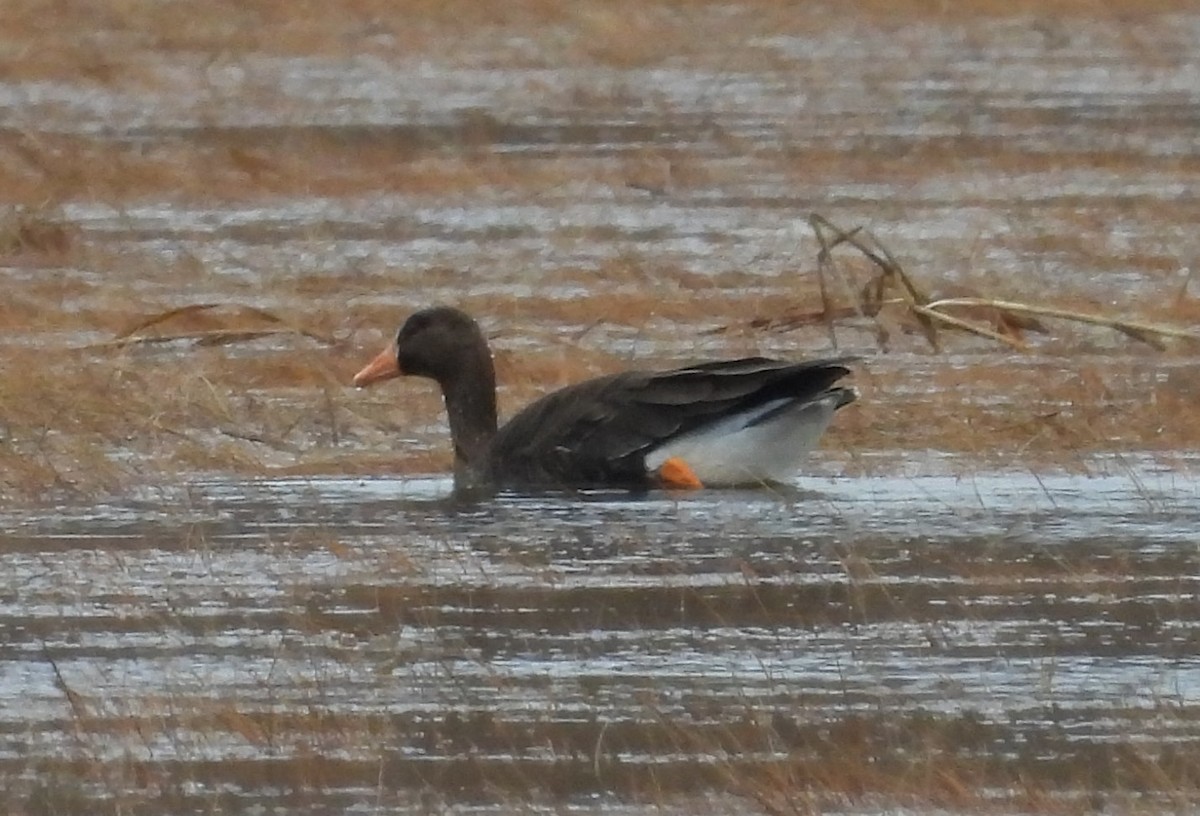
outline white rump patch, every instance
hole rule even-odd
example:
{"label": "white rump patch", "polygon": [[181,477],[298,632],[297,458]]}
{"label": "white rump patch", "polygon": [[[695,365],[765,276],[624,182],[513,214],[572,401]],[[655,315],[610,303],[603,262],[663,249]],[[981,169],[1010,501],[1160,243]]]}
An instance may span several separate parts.
{"label": "white rump patch", "polygon": [[647,471],[655,471],[669,458],[680,457],[705,486],[726,486],[756,484],[771,481],[785,481],[799,470],[805,455],[813,449],[833,418],[839,399],[838,394],[828,394],[808,402],[796,403],[793,407],[781,410],[791,399],[778,399],[757,407],[754,411],[734,415],[670,440],[646,455]]}

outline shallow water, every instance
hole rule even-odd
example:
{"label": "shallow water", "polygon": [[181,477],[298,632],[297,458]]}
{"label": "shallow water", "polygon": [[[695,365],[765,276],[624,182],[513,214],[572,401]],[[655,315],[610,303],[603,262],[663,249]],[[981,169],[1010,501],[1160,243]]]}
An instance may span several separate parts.
{"label": "shallow water", "polygon": [[1136,457],[1092,462],[1090,475],[985,472],[957,478],[933,462],[912,475],[804,478],[793,493],[716,491],[685,495],[502,496],[476,504],[451,500],[444,479],[335,479],[196,482],[185,496],[8,516],[0,599],[0,765],[35,764],[48,774],[75,761],[166,768],[189,782],[189,802],[236,790],[240,802],[271,802],[275,784],[306,786],[305,805],[319,809],[375,801],[379,783],[436,790],[440,796],[478,798],[511,778],[570,797],[635,791],[653,778],[663,795],[694,793],[705,768],[731,762],[750,767],[831,750],[919,756],[930,738],[951,762],[977,757],[1034,775],[1041,761],[1088,785],[1087,765],[1133,744],[1149,756],[1200,740],[1200,549],[1200,482]]}
{"label": "shallow water", "polygon": [[[694,63],[653,67],[534,67],[477,54],[442,60],[368,55],[279,57],[252,53],[215,65],[182,53],[137,55],[167,87],[100,88],[86,83],[14,83],[0,98],[0,109],[43,132],[84,134],[113,144],[188,145],[199,153],[278,148],[278,159],[317,145],[395,147],[397,166],[414,159],[460,168],[462,157],[517,154],[562,180],[532,189],[515,178],[445,189],[303,197],[281,196],[239,207],[184,200],[64,203],[63,215],[95,243],[158,258],[195,257],[213,277],[260,279],[262,270],[288,269],[293,274],[351,274],[362,266],[420,271],[443,265],[463,274],[442,284],[424,282],[421,302],[456,299],[465,292],[517,298],[545,288],[544,269],[602,270],[617,249],[654,267],[677,265],[699,275],[751,268],[769,292],[786,293],[798,266],[810,266],[815,249],[802,219],[814,210],[844,225],[864,224],[901,249],[905,263],[950,282],[982,268],[1003,291],[1084,290],[1102,302],[1135,286],[1160,287],[1195,257],[1193,170],[1181,161],[1200,150],[1200,69],[1194,57],[1197,15],[1176,13],[1114,27],[1109,22],[1028,17],[876,25],[847,18],[808,36],[779,34],[740,44],[757,61],[745,68],[718,43],[693,55]],[[414,302],[405,272],[387,286],[358,294],[359,302]],[[642,190],[637,164],[662,177],[670,161],[680,178]],[[305,302],[272,290],[261,306],[303,308]],[[815,163],[845,156],[846,173],[803,164],[810,149]],[[221,289],[198,282],[192,296],[219,297]],[[605,291],[605,280],[592,280],[588,291]]]}
{"label": "shallow water", "polygon": [[[444,478],[255,479],[184,472],[183,481],[104,503],[0,507],[0,796],[36,812],[314,812],[470,810],[632,813],[744,812],[780,773],[793,812],[948,813],[972,808],[898,807],[937,799],[936,771],[1001,803],[1025,787],[1101,805],[1127,795],[1195,797],[1200,738],[1200,486],[1194,454],[1089,458],[1080,472],[1006,470],[965,458],[856,450],[851,477],[844,457],[819,458],[792,490],[635,496],[604,493],[455,502]],[[345,315],[333,333],[348,346],[371,348],[392,329],[360,318],[471,298],[502,353],[588,350],[651,359],[743,352],[795,355],[826,348],[825,332],[710,333],[715,327],[798,308],[816,262],[808,213],[870,227],[928,284],[964,282],[1017,298],[1125,307],[1182,295],[1199,249],[1196,154],[1200,154],[1200,14],[1140,18],[864,20],[838,13],[819,30],[715,40],[647,64],[555,64],[555,46],[530,36],[411,57],[381,34],[339,56],[134,49],[123,58],[136,83],[0,78],[1,146],[38,173],[55,164],[58,137],[102,145],[131,165],[175,151],[246,178],[214,195],[120,190],[110,202],[68,177],[47,215],[79,230],[69,258],[2,259],[20,312],[79,315],[79,327],[4,331],[0,347],[74,347],[111,338],[114,326],[188,303],[238,303],[289,316]],[[286,465],[327,439],[337,455],[415,456],[446,444],[442,425],[398,427],[366,415],[395,396],[371,395],[317,407],[313,378],[224,395],[225,410],[244,397],[279,419],[248,461]],[[1057,350],[1018,363],[1048,381],[1099,369],[1101,408],[1143,406],[1173,374],[1185,398],[1195,358],[1143,356],[1127,337],[1056,325]],[[938,390],[1032,423],[1023,393],[940,373],[1013,364],[988,344],[961,339],[938,357],[901,338],[854,377],[896,375],[887,396],[901,406]],[[192,446],[215,449],[253,434],[248,411],[162,419]],[[542,307],[608,296],[644,296],[691,306],[641,318]],[[392,190],[354,167],[357,152],[431,180]],[[212,369],[237,358],[297,357],[294,337],[223,348]],[[131,349],[129,361],[189,365],[197,350],[184,342]],[[322,194],[275,192],[273,178],[317,167]],[[94,46],[123,54],[127,35],[99,30]],[[734,4],[692,9],[694,15],[755,14]],[[874,352],[873,325],[842,342]],[[110,455],[135,465],[146,452],[132,442]],[[1061,404],[1067,427],[1093,406]],[[229,171],[232,154],[249,154],[249,171]]]}

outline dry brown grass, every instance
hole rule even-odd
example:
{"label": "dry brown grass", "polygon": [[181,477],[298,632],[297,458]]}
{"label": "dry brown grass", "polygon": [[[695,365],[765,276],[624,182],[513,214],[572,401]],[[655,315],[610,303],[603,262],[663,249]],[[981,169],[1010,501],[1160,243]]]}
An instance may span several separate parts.
{"label": "dry brown grass", "polygon": [[[451,464],[440,396],[431,384],[403,381],[359,394],[349,380],[431,288],[460,292],[455,303],[483,317],[494,336],[503,414],[570,382],[636,365],[667,365],[686,355],[655,351],[695,343],[724,354],[824,349],[826,336],[814,244],[763,248],[793,254],[795,274],[769,287],[753,267],[697,272],[645,249],[624,247],[620,228],[563,226],[547,238],[555,248],[611,242],[611,258],[594,266],[538,259],[537,288],[520,296],[473,293],[471,274],[441,265],[300,271],[246,260],[252,282],[218,276],[215,263],[181,249],[168,257],[129,240],[90,233],[65,215],[72,205],[130,206],[165,201],[196,208],[319,196],[350,200],[395,193],[440,206],[497,193],[535,205],[574,186],[596,196],[670,196],[656,176],[669,161],[680,198],[733,185],[747,164],[807,191],[848,183],[908,184],[985,167],[998,178],[1094,169],[1130,179],[1155,174],[1192,180],[1200,171],[1196,156],[1077,150],[1040,152],[966,133],[932,139],[905,152],[755,145],[718,132],[698,150],[653,144],[654,129],[674,116],[650,88],[614,83],[540,90],[600,116],[647,110],[647,146],[630,156],[578,159],[496,153],[490,144],[509,124],[477,110],[437,128],[200,127],[135,144],[43,126],[41,108],[0,129],[0,502],[8,507],[175,487],[208,471],[239,475],[447,472]],[[207,74],[251,56],[367,56],[387,62],[444,56],[448,45],[478,66],[622,69],[687,64],[716,75],[793,71],[796,64],[751,43],[762,37],[948,19],[967,27],[978,17],[1009,17],[1051,27],[1099,21],[1122,37],[1131,61],[1160,59],[1135,23],[1192,6],[1179,0],[1132,3],[1089,0],[857,0],[851,3],[515,2],[412,0],[162,2],[158,0],[8,0],[0,4],[0,72],[7,82],[53,81],[108,94],[204,88]],[[612,791],[652,807],[703,786],[738,797],[730,810],[803,815],[851,807],[1040,813],[1191,811],[1200,785],[1195,756],[1122,746],[1047,765],[1035,755],[985,758],[955,750],[984,736],[972,717],[853,716],[814,728],[749,710],[743,723],[706,728],[669,721],[524,731],[482,720],[470,736],[444,721],[428,733],[468,756],[476,737],[555,761],[463,760],[446,775],[471,778],[473,795],[499,797],[526,811],[536,791]],[[854,373],[861,400],[840,414],[824,444],[852,476],[887,467],[863,451],[918,458],[931,450],[958,454],[963,467],[1083,468],[1092,454],[1146,450],[1169,458],[1200,448],[1200,371],[1194,349],[1168,342],[1164,352],[1110,331],[1051,321],[1026,354],[941,328],[939,356],[930,352],[925,326],[893,292],[872,318],[852,301],[877,268],[861,259],[840,259],[851,285],[833,288],[839,341],[859,350],[887,347]],[[297,802],[341,786],[435,788],[422,766],[329,761],[338,751],[405,737],[403,718],[243,711],[236,702],[168,695],[123,708],[66,686],[76,751],[0,779],[12,813],[94,813],[96,787],[109,793],[110,812],[195,811],[182,789],[204,772],[214,784],[286,791]],[[1136,270],[1157,285],[1115,295],[1040,279],[1033,284],[993,278],[973,259],[980,240],[968,231],[949,253],[961,268],[907,268],[931,297],[965,277],[974,293],[1187,328],[1200,324],[1200,280],[1182,281],[1176,273],[1193,264],[1170,240],[1200,222],[1196,198],[1140,196],[1102,200],[1056,199],[1020,205],[1008,234],[984,240],[1024,257],[1066,257],[1098,274]],[[174,774],[163,762],[96,758],[108,738],[151,747],[188,728],[259,749],[294,748],[290,759],[197,762]],[[970,576],[998,592],[1032,578],[1114,592],[1122,564],[1084,560],[1055,566],[995,562]],[[727,759],[632,770],[601,750],[622,742],[654,752],[678,749]],[[1117,254],[1102,238],[1131,223],[1153,236]],[[880,201],[870,227],[904,224],[906,203]],[[314,611],[301,628],[336,631],[342,616]],[[848,553],[846,575],[869,584],[870,559]],[[782,746],[788,758],[748,765],[737,756]],[[336,226],[315,225],[302,237],[316,247],[337,238]],[[1054,110],[1014,112],[1023,125],[1055,125]],[[392,245],[408,240],[401,223],[371,237]],[[1004,318],[987,309],[963,314],[996,329]],[[905,238],[886,241],[902,260],[916,247]],[[896,597],[864,590],[862,602],[895,605]],[[962,207],[989,206],[987,190],[960,200]],[[588,293],[564,298],[548,288],[570,284]],[[369,600],[403,610],[407,596]]]}
{"label": "dry brown grass", "polygon": [[[236,202],[286,195],[344,196],[379,191],[417,195],[444,195],[494,188],[546,191],[561,185],[574,173],[565,165],[533,161],[526,158],[470,154],[448,157],[433,155],[443,134],[415,132],[408,141],[390,129],[364,129],[357,133],[299,127],[269,134],[257,131],[197,131],[175,144],[163,144],[150,151],[83,136],[15,133],[0,134],[0,182],[6,190],[5,199],[36,209],[44,203],[81,198],[119,206],[166,193],[191,200]],[[64,245],[70,237],[36,232],[36,220],[28,223],[19,214],[0,223],[0,252],[41,244]],[[457,138],[468,139],[471,123],[459,123]]]}
{"label": "dry brown grass", "polygon": [[[695,23],[705,6],[724,7],[722,3],[701,3],[672,0],[650,4],[630,0],[608,3],[600,10],[590,3],[519,0],[500,9],[466,0],[436,2],[432,0],[348,0],[337,5],[308,0],[281,5],[267,0],[217,0],[202,9],[186,4],[167,4],[146,0],[99,3],[71,0],[56,3],[53,14],[38,0],[12,0],[0,11],[0,24],[9,37],[31,43],[30,52],[16,51],[19,63],[47,70],[79,72],[81,65],[97,82],[114,80],[129,51],[115,52],[98,47],[93,36],[99,31],[110,33],[136,48],[161,51],[210,50],[318,54],[344,50],[347,36],[358,33],[366,26],[398,36],[407,49],[436,48],[448,34],[527,30],[532,25],[570,27],[608,59],[622,58],[622,42],[648,40]],[[946,3],[923,0],[856,0],[851,4],[810,3],[800,7],[775,0],[749,0],[738,7],[748,17],[769,21],[774,30],[831,26],[850,19],[903,20],[918,17],[965,18],[1051,15],[1068,20],[1073,17],[1131,19],[1185,9],[1180,0],[1156,0],[1132,4],[1118,0],[1053,0],[1049,2],[985,0]],[[61,60],[64,55],[89,58],[79,62]]]}
{"label": "dry brown grass", "polygon": [[[11,331],[32,341],[0,347],[5,375],[0,394],[6,444],[0,450],[0,490],[9,497],[117,490],[210,469],[244,472],[431,472],[449,467],[449,447],[435,426],[412,451],[392,440],[441,419],[440,399],[432,387],[404,382],[360,395],[346,387],[350,377],[403,316],[377,306],[281,317],[237,308],[186,308],[172,315],[155,305],[107,295],[90,286],[33,275],[12,290],[5,313]],[[858,450],[936,450],[971,454],[972,459],[1062,466],[1092,453],[1117,450],[1170,451],[1200,447],[1200,397],[1188,359],[1147,351],[1129,356],[1081,355],[1074,340],[1051,339],[1051,353],[1030,358],[974,348],[969,359],[912,357],[924,344],[919,332],[907,336],[901,327],[891,343],[909,349],[892,364],[887,356],[865,363],[854,378],[864,397],[854,408],[841,413],[825,445],[850,457]],[[507,303],[490,298],[464,298],[466,307],[491,315],[504,414],[567,383],[627,367],[631,362],[588,342],[600,314],[604,330],[620,329],[653,342],[672,327],[704,321],[743,323],[773,306],[758,296],[739,299],[718,288],[711,299],[666,275],[653,290],[567,300],[528,298]],[[1198,308],[1187,293],[1166,302],[1142,304],[1138,311],[1165,320],[1192,320]],[[764,329],[748,329],[732,341],[751,350]],[[68,314],[54,305],[66,298],[83,298],[87,309]],[[364,343],[345,339],[346,327],[373,326]],[[75,340],[81,330],[112,339],[108,342]],[[798,299],[818,309],[819,298],[801,288]],[[842,328],[843,336],[871,337],[860,329]],[[953,351],[964,342],[948,335],[943,345]],[[337,286],[316,285],[336,297]],[[663,328],[646,331],[653,320]]]}
{"label": "dry brown grass", "polygon": [[297,463],[307,457],[327,457],[339,445],[344,424],[341,373],[334,374],[328,352],[302,347],[251,358],[231,357],[225,348],[198,348],[186,341],[186,352],[5,348],[3,360],[7,373],[0,394],[0,413],[4,418],[5,445],[0,450],[0,495],[51,500],[66,494],[85,495],[167,483],[193,472],[214,470],[256,473]]}

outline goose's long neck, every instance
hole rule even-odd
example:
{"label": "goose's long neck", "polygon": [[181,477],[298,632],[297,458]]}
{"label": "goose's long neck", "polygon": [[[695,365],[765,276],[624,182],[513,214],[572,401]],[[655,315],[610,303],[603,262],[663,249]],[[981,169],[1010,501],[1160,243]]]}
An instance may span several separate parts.
{"label": "goose's long neck", "polygon": [[444,397],[455,454],[455,475],[457,481],[475,483],[485,477],[488,452],[497,431],[497,411],[494,367],[489,353],[485,349],[482,354],[473,359],[457,372],[451,381],[442,383]]}

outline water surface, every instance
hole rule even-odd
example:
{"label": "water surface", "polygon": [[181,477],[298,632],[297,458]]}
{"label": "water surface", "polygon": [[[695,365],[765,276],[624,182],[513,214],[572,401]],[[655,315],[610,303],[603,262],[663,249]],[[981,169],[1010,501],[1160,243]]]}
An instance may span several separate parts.
{"label": "water surface", "polygon": [[207,480],[195,483],[185,496],[9,516],[0,610],[1,762],[53,768],[80,761],[170,769],[188,780],[197,802],[231,789],[247,801],[271,801],[273,785],[325,779],[304,800],[317,809],[374,800],[378,784],[432,788],[453,799],[517,785],[574,796],[637,791],[650,782],[682,794],[727,764],[751,767],[856,750],[892,762],[925,757],[932,739],[950,764],[980,757],[1012,774],[1059,774],[1099,787],[1118,767],[1127,745],[1154,757],[1200,739],[1199,578],[1200,483],[1144,458],[1094,461],[1088,475],[993,472],[954,477],[935,462],[910,475],[803,478],[793,491],[505,496],[471,504],[452,499],[442,479]]}

